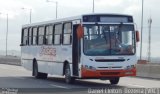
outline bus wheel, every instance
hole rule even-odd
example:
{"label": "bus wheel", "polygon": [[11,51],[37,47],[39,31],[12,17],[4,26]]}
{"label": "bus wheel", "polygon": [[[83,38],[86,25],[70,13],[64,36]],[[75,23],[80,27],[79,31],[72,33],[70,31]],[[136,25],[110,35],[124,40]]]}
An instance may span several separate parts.
{"label": "bus wheel", "polygon": [[71,73],[70,68],[68,63],[65,68],[65,82],[69,84],[74,83],[75,79],[74,77],[71,77]]}
{"label": "bus wheel", "polygon": [[118,77],[114,77],[116,78],[111,78],[110,81],[111,84],[118,84],[120,78]]}
{"label": "bus wheel", "polygon": [[38,66],[36,62],[33,67],[33,73],[35,77],[35,78],[40,79],[46,79],[48,74],[44,73],[42,73],[38,72]]}

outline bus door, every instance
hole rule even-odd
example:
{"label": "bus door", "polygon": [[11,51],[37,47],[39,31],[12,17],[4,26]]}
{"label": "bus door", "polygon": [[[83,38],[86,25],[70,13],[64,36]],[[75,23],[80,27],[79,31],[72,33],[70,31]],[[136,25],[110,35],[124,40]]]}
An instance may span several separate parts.
{"label": "bus door", "polygon": [[73,72],[73,76],[78,76],[79,74],[79,67],[78,67],[80,60],[80,41],[77,36],[77,31],[78,25],[77,24],[73,24],[73,39],[72,43],[73,41],[72,46],[72,65],[73,63],[72,68]]}

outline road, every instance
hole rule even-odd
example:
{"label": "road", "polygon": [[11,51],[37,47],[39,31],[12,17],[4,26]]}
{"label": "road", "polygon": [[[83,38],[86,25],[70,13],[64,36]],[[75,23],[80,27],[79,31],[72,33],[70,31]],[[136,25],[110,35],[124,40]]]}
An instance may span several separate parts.
{"label": "road", "polygon": [[[5,93],[4,91],[8,91],[12,92],[13,91],[17,91],[18,93],[19,94],[29,94],[27,93],[32,94],[41,94],[47,93],[51,94],[55,93],[56,94],[79,94],[107,94],[104,90],[109,88],[112,89],[119,89],[123,90],[126,88],[140,88],[138,89],[147,88],[154,88],[158,91],[156,91],[156,93],[160,91],[159,89],[156,89],[160,87],[160,80],[156,79],[151,79],[132,77],[125,77],[121,78],[119,84],[117,85],[110,85],[109,81],[95,80],[76,80],[75,84],[67,84],[64,82],[64,78],[62,77],[53,76],[49,75],[48,79],[44,80],[40,79],[35,79],[35,78],[31,76],[31,72],[24,69],[23,67],[19,66],[10,65],[0,64],[0,85],[1,91],[0,89],[0,94],[8,94],[10,93]],[[14,94],[15,93],[11,93],[10,94]]]}

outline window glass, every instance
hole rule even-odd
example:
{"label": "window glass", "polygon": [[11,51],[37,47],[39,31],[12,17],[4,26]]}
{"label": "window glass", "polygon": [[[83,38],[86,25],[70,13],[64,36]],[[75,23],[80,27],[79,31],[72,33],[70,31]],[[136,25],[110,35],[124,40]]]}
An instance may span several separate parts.
{"label": "window glass", "polygon": [[32,43],[32,28],[29,28],[29,45],[33,44]]}
{"label": "window glass", "polygon": [[94,55],[98,56],[98,55],[102,56],[109,55],[131,55],[135,54],[135,50],[136,48],[135,43],[134,26],[135,25],[121,24],[101,24],[97,25],[84,25],[84,40],[83,44],[84,48],[84,53],[87,55]]}
{"label": "window glass", "polygon": [[29,36],[32,36],[32,28],[29,28]]}
{"label": "window glass", "polygon": [[23,44],[26,45],[27,45],[28,39],[26,36],[23,38]]}
{"label": "window glass", "polygon": [[55,24],[55,29],[54,40],[54,44],[60,44],[61,42],[62,29],[62,24],[57,24],[56,26]]}
{"label": "window glass", "polygon": [[39,35],[44,35],[44,27],[39,27]]}
{"label": "window glass", "polygon": [[28,43],[28,29],[24,29],[23,34],[23,45],[27,45]]}
{"label": "window glass", "polygon": [[36,45],[37,43],[37,37],[35,36],[33,36],[33,45]]}
{"label": "window glass", "polygon": [[53,26],[47,26],[46,29],[46,44],[52,44],[53,34]]}
{"label": "window glass", "polygon": [[46,33],[47,35],[52,34],[53,34],[53,26],[47,26],[46,29]]}
{"label": "window glass", "polygon": [[71,29],[71,23],[65,23],[64,26],[64,31],[63,40],[63,44],[71,44],[71,31],[72,27]]}
{"label": "window glass", "polygon": [[43,40],[44,36],[39,36],[38,43],[38,44],[42,45],[40,44],[43,44]]}
{"label": "window glass", "polygon": [[71,23],[67,23],[65,24],[64,25],[64,33],[71,33]]}
{"label": "window glass", "polygon": [[62,34],[62,24],[57,24],[59,25],[55,25],[55,34]]}
{"label": "window glass", "polygon": [[40,45],[44,43],[44,27],[39,27],[38,31],[39,29],[38,34],[38,44],[40,44]]}
{"label": "window glass", "polygon": [[52,44],[52,36],[54,35],[48,35],[47,38],[47,44]]}
{"label": "window glass", "polygon": [[132,45],[132,37],[133,33],[132,35],[133,31],[123,31],[122,34],[122,42],[123,44]]}
{"label": "window glass", "polygon": [[63,43],[64,44],[70,44],[71,42],[70,38],[71,40],[71,34],[64,34]]}
{"label": "window glass", "polygon": [[33,45],[36,45],[37,43],[37,28],[33,28]]}
{"label": "window glass", "polygon": [[24,36],[28,36],[28,29],[24,29]]}
{"label": "window glass", "polygon": [[54,39],[55,37],[54,41],[54,44],[60,44],[60,35],[55,35]]}
{"label": "window glass", "polygon": [[33,28],[33,35],[37,36],[37,28]]}

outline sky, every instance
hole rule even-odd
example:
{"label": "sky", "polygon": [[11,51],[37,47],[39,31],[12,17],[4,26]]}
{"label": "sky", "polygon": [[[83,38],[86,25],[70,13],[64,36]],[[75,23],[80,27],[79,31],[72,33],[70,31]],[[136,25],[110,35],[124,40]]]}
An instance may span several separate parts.
{"label": "sky", "polygon": [[[46,0],[0,0],[0,45],[0,50],[5,50],[6,36],[6,14],[8,14],[9,22],[8,27],[9,25],[8,38],[8,50],[15,50],[20,51],[21,31],[22,25],[30,23],[29,22],[29,9],[32,9],[32,18],[31,16],[32,23],[40,22],[50,20],[54,20],[56,17],[55,12],[56,14],[56,6],[54,2],[57,1],[58,3],[58,19],[68,17],[75,16],[83,14],[92,13],[92,1],[94,0],[49,0],[52,2],[46,2]],[[147,53],[148,41],[148,19],[152,17],[152,22],[151,27],[152,25],[151,32],[151,56],[154,57],[160,57],[160,36],[159,38],[160,32],[160,8],[158,8],[160,3],[160,0],[144,0],[144,15],[143,36],[143,45],[142,56],[146,57]],[[134,21],[136,24],[136,30],[140,31],[141,29],[141,9],[142,1],[140,0],[95,0],[95,13],[115,13],[128,14],[133,15],[134,19]],[[139,57],[140,47],[140,43],[141,42],[137,43],[137,54]],[[22,9],[22,8],[26,8],[27,9]]]}

